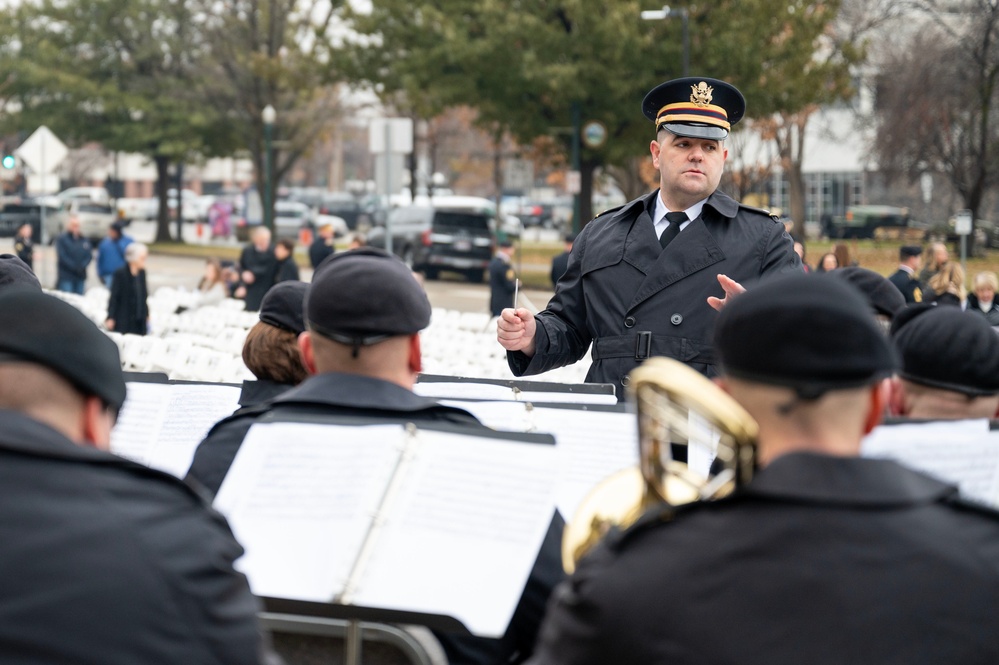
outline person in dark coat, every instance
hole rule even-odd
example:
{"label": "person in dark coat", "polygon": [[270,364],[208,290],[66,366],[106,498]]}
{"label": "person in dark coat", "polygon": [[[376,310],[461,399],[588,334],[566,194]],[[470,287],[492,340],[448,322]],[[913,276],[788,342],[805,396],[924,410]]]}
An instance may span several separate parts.
{"label": "person in dark coat", "polygon": [[626,375],[645,358],[657,355],[678,359],[710,377],[716,374],[710,336],[718,311],[729,295],[741,292],[743,287],[772,274],[803,269],[783,224],[763,211],[744,206],[717,190],[727,153],[724,144],[731,124],[739,121],[745,112],[745,102],[739,90],[721,81],[698,77],[673,80],[657,87],[646,96],[642,109],[655,123],[657,136],[650,146],[653,163],[660,171],[660,189],[601,215],[586,225],[576,239],[567,269],[545,311],[535,316],[525,308],[503,310],[497,325],[499,343],[508,351],[509,367],[515,376],[533,375],[576,362],[591,347],[593,362],[585,380],[616,385],[620,395]]}
{"label": "person in dark coat", "polygon": [[650,508],[633,526],[606,539],[580,562],[573,577],[554,592],[531,665],[766,663],[930,665],[943,662],[990,663],[999,660],[999,643],[992,611],[999,598],[999,512],[964,501],[954,487],[889,460],[859,458],[861,438],[879,422],[885,406],[881,380],[896,368],[896,358],[862,298],[850,285],[825,275],[783,277],[748,291],[720,312],[715,336],[722,386],[759,425],[755,475],[726,498],[674,507],[663,504]]}
{"label": "person in dark coat", "polygon": [[272,236],[270,230],[262,226],[254,228],[251,237],[251,243],[244,248],[239,258],[241,284],[245,291],[244,299],[246,311],[257,311],[265,294],[275,284],[277,261],[271,242]]}
{"label": "person in dark coat", "polygon": [[488,266],[490,290],[490,312],[492,316],[498,316],[502,310],[514,304],[514,298],[516,290],[516,275],[511,263],[513,243],[508,239],[504,239],[498,242],[498,247]]}
{"label": "person in dark coat", "polygon": [[275,277],[275,283],[292,280],[296,281],[300,280],[300,275],[298,266],[294,258],[294,251],[295,243],[289,239],[281,239],[274,245],[274,252],[276,260]]}
{"label": "person in dark coat", "polygon": [[57,290],[83,295],[85,286],[87,269],[93,257],[92,247],[88,239],[81,235],[79,218],[71,214],[67,220],[65,231],[56,238],[57,272]]}
{"label": "person in dark coat", "polygon": [[125,250],[126,264],[115,272],[113,276],[108,306],[108,313],[105,325],[108,330],[124,334],[128,333],[142,335],[147,334],[149,323],[149,312],[147,302],[148,293],[144,268],[148,254],[148,248],[142,243],[132,242]]}
{"label": "person in dark coat", "polygon": [[556,286],[558,281],[567,270],[569,257],[575,240],[575,234],[569,233],[564,238],[565,247],[563,252],[553,257],[550,278],[553,286]]}
{"label": "person in dark coat", "polygon": [[922,255],[923,251],[920,246],[902,246],[899,251],[899,257],[900,263],[897,271],[889,276],[889,280],[894,284],[903,295],[907,304],[922,302],[924,287],[916,276],[922,264]]}
{"label": "person in dark coat", "polygon": [[34,243],[32,239],[33,230],[31,223],[24,223],[18,230],[14,238],[14,252],[18,258],[26,264],[29,268],[33,270]]}
{"label": "person in dark coat", "polygon": [[967,310],[982,315],[992,327],[999,327],[999,300],[995,297],[999,289],[999,279],[993,271],[983,271],[976,274],[972,282],[972,292],[967,295]]}
{"label": "person in dark coat", "polygon": [[[431,308],[427,295],[409,268],[396,257],[376,248],[360,248],[330,256],[315,273],[304,304],[306,331],[299,338],[302,360],[310,376],[301,384],[262,404],[241,410],[216,424],[197,448],[187,479],[216,494],[251,425],[262,420],[345,417],[380,423],[442,424],[473,429],[484,428],[471,413],[416,395],[412,390],[421,367],[420,333],[430,322]],[[562,521],[555,516],[507,633],[500,640],[436,632],[451,665],[487,665],[523,661],[531,651],[547,597],[562,576],[560,558]]]}
{"label": "person in dark coat", "polygon": [[324,259],[334,253],[334,228],[332,224],[324,224],[317,229],[317,236],[311,244],[309,248],[310,261],[313,268],[317,268]]}
{"label": "person in dark coat", "polygon": [[76,308],[36,289],[0,290],[1,311],[29,312],[30,316],[8,317],[0,328],[0,506],[4,526],[0,546],[0,652],[3,663],[101,663],[105,665],[173,665],[183,663],[251,664],[264,662],[264,648],[257,617],[259,607],[244,576],[232,567],[243,551],[218,513],[180,479],[109,453],[111,430],[127,393],[116,345]]}

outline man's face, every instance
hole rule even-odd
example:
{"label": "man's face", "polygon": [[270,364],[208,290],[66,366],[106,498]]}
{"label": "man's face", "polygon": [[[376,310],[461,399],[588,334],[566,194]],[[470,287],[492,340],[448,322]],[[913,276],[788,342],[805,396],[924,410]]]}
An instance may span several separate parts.
{"label": "man's face", "polygon": [[713,193],[719,184],[728,152],[719,141],[676,136],[668,132],[661,132],[662,141],[653,141],[650,145],[653,163],[660,173],[660,185],[665,203],[673,211],[683,210]]}
{"label": "man's face", "polygon": [[66,227],[69,232],[74,235],[78,235],[80,228],[80,223],[78,218],[74,216],[70,216],[67,221]]}
{"label": "man's face", "polygon": [[979,285],[974,290],[977,297],[980,302],[992,302],[995,296],[995,291],[988,285]]}

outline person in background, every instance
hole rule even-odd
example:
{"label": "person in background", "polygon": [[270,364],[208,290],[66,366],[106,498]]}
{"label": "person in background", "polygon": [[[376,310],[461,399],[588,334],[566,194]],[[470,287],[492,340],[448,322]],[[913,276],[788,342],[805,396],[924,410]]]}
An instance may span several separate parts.
{"label": "person in background", "polygon": [[294,252],[295,244],[293,240],[285,238],[278,241],[274,247],[274,253],[276,260],[275,279],[275,283],[293,280],[297,282],[300,278],[299,269],[294,257]]}
{"label": "person in background", "polygon": [[556,286],[558,281],[567,270],[569,257],[575,240],[575,233],[567,233],[564,238],[564,251],[554,257],[553,256],[550,276],[553,287]]}
{"label": "person in background", "polygon": [[873,314],[885,333],[887,334],[895,317],[906,305],[905,299],[896,287],[887,279],[874,271],[856,266],[850,266],[830,272],[832,276],[850,283],[860,291],[866,298]]}
{"label": "person in background", "polygon": [[110,289],[114,273],[126,264],[125,250],[133,242],[132,238],[124,234],[123,227],[120,223],[116,222],[111,224],[106,235],[97,246],[97,269],[98,275],[105,287]]}
{"label": "person in background", "polygon": [[816,266],[815,273],[821,273],[832,272],[840,267],[839,261],[835,254],[830,252],[822,255]]}
{"label": "person in background", "polygon": [[244,298],[247,311],[258,311],[264,294],[275,284],[277,261],[271,242],[272,235],[270,230],[263,226],[259,226],[254,228],[251,234],[251,241],[243,250],[239,259],[241,283],[244,288]]}
{"label": "person in background", "polygon": [[34,243],[32,239],[33,229],[30,223],[25,223],[20,226],[14,238],[14,252],[29,268],[33,270],[34,247]]}
{"label": "person in background", "polygon": [[859,265],[859,262],[851,259],[850,251],[846,244],[839,243],[833,246],[833,252],[837,259],[838,267],[843,268],[850,266],[855,266]]}
{"label": "person in background", "polygon": [[316,237],[310,245],[309,250],[310,261],[313,269],[317,268],[324,259],[334,253],[334,228],[332,224],[327,223],[322,225],[318,228]]}
{"label": "person in background", "polygon": [[975,418],[993,418],[999,416],[999,337],[982,316],[955,308],[921,304],[909,306],[899,314],[892,326],[891,337],[901,361],[901,367],[891,382],[890,410],[893,415],[917,419],[938,419],[951,420]]}
{"label": "person in background", "polygon": [[240,272],[238,263],[230,260],[220,260],[222,279],[225,285],[227,297],[242,299],[245,297],[245,287],[242,286],[240,278]]}
{"label": "person in background", "polygon": [[245,578],[232,564],[244,553],[221,516],[179,478],[110,453],[111,431],[127,394],[117,346],[75,307],[37,289],[0,290],[0,311],[31,314],[5,317],[0,330],[0,510],[4,531],[0,543],[0,661],[7,664],[99,663],[103,665],[256,664],[269,660],[257,617],[260,607]]}
{"label": "person in background", "polygon": [[996,294],[999,289],[999,279],[993,271],[983,271],[975,275],[972,284],[973,292],[967,295],[967,310],[983,315],[991,326],[995,327],[999,326],[999,304],[996,300]]}
{"label": "person in background", "polygon": [[806,249],[803,241],[794,241],[794,250],[801,260],[802,264],[802,268],[805,273],[809,273],[813,271],[806,261]]}
{"label": "person in background", "polygon": [[256,377],[256,381],[244,381],[238,403],[242,407],[252,406],[266,401],[301,383],[308,375],[299,352],[298,337],[305,329],[303,314],[303,303],[309,285],[300,281],[285,281],[277,284],[265,294],[259,313],[259,321],[248,332],[243,345],[242,356],[245,365]]}
{"label": "person in background", "polygon": [[515,307],[514,298],[516,290],[516,275],[511,263],[513,251],[513,243],[508,237],[498,241],[497,249],[488,266],[490,290],[490,314],[495,317],[500,315],[504,308]]}
{"label": "person in background", "polygon": [[899,255],[900,264],[897,271],[888,278],[899,290],[904,296],[906,303],[918,303],[923,301],[923,286],[915,275],[920,269],[922,262],[922,250],[918,245],[900,246]]}
{"label": "person in background", "polygon": [[967,291],[965,285],[965,276],[964,271],[960,264],[948,261],[940,266],[939,270],[931,276],[927,284],[928,290],[924,294],[924,301],[945,305],[950,305],[963,308],[966,303]]}
{"label": "person in background", "polygon": [[217,305],[230,295],[225,280],[220,260],[216,258],[208,258],[205,264],[204,273],[197,286],[196,292],[198,296],[197,306]]}
{"label": "person in background", "polygon": [[919,274],[919,281],[923,284],[928,284],[931,278],[941,270],[949,261],[949,253],[946,245],[941,242],[933,242],[925,249],[922,261],[923,267]]}
{"label": "person in background", "polygon": [[108,314],[105,325],[108,330],[124,334],[146,335],[149,328],[149,312],[147,302],[147,287],[145,267],[149,249],[142,243],[132,242],[125,250],[126,264],[114,273],[108,305]]}
{"label": "person in background", "polygon": [[364,234],[359,232],[355,232],[352,236],[347,249],[356,249],[367,246],[367,238]]}
{"label": "person in background", "polygon": [[65,231],[56,238],[57,272],[57,290],[83,295],[84,293],[87,269],[93,257],[92,246],[88,239],[81,235],[79,218],[75,214],[71,214],[67,219]]}

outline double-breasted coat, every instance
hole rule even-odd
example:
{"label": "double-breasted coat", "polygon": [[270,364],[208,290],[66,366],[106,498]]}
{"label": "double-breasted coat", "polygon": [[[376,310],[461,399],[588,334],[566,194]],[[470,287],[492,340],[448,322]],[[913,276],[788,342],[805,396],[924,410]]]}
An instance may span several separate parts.
{"label": "double-breasted coat", "polygon": [[725,296],[716,276],[721,273],[748,287],[767,275],[802,269],[791,239],[780,222],[763,211],[742,205],[719,191],[709,196],[700,214],[663,250],[660,245],[651,216],[658,190],[593,219],[576,238],[567,269],[545,311],[537,314],[536,352],[531,358],[520,352],[508,352],[508,362],[515,376],[533,375],[578,361],[592,343],[593,363],[585,379],[590,382],[615,384],[620,394],[628,373],[649,356],[667,356],[683,362],[709,376],[716,375],[711,336],[717,312],[706,303],[709,296]]}

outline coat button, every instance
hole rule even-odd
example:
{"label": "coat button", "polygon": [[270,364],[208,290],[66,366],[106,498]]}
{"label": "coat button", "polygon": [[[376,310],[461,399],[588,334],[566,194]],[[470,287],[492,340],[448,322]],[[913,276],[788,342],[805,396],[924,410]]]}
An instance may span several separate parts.
{"label": "coat button", "polygon": [[636,321],[634,317],[630,316],[629,316],[624,320],[624,324],[626,328],[631,328],[635,326]]}
{"label": "coat button", "polygon": [[676,326],[680,325],[682,323],[683,319],[682,315],[678,313],[671,314],[670,321],[671,323]]}
{"label": "coat button", "polygon": [[621,385],[624,387],[628,387],[630,383],[630,377],[628,376],[623,376],[621,380]]}

